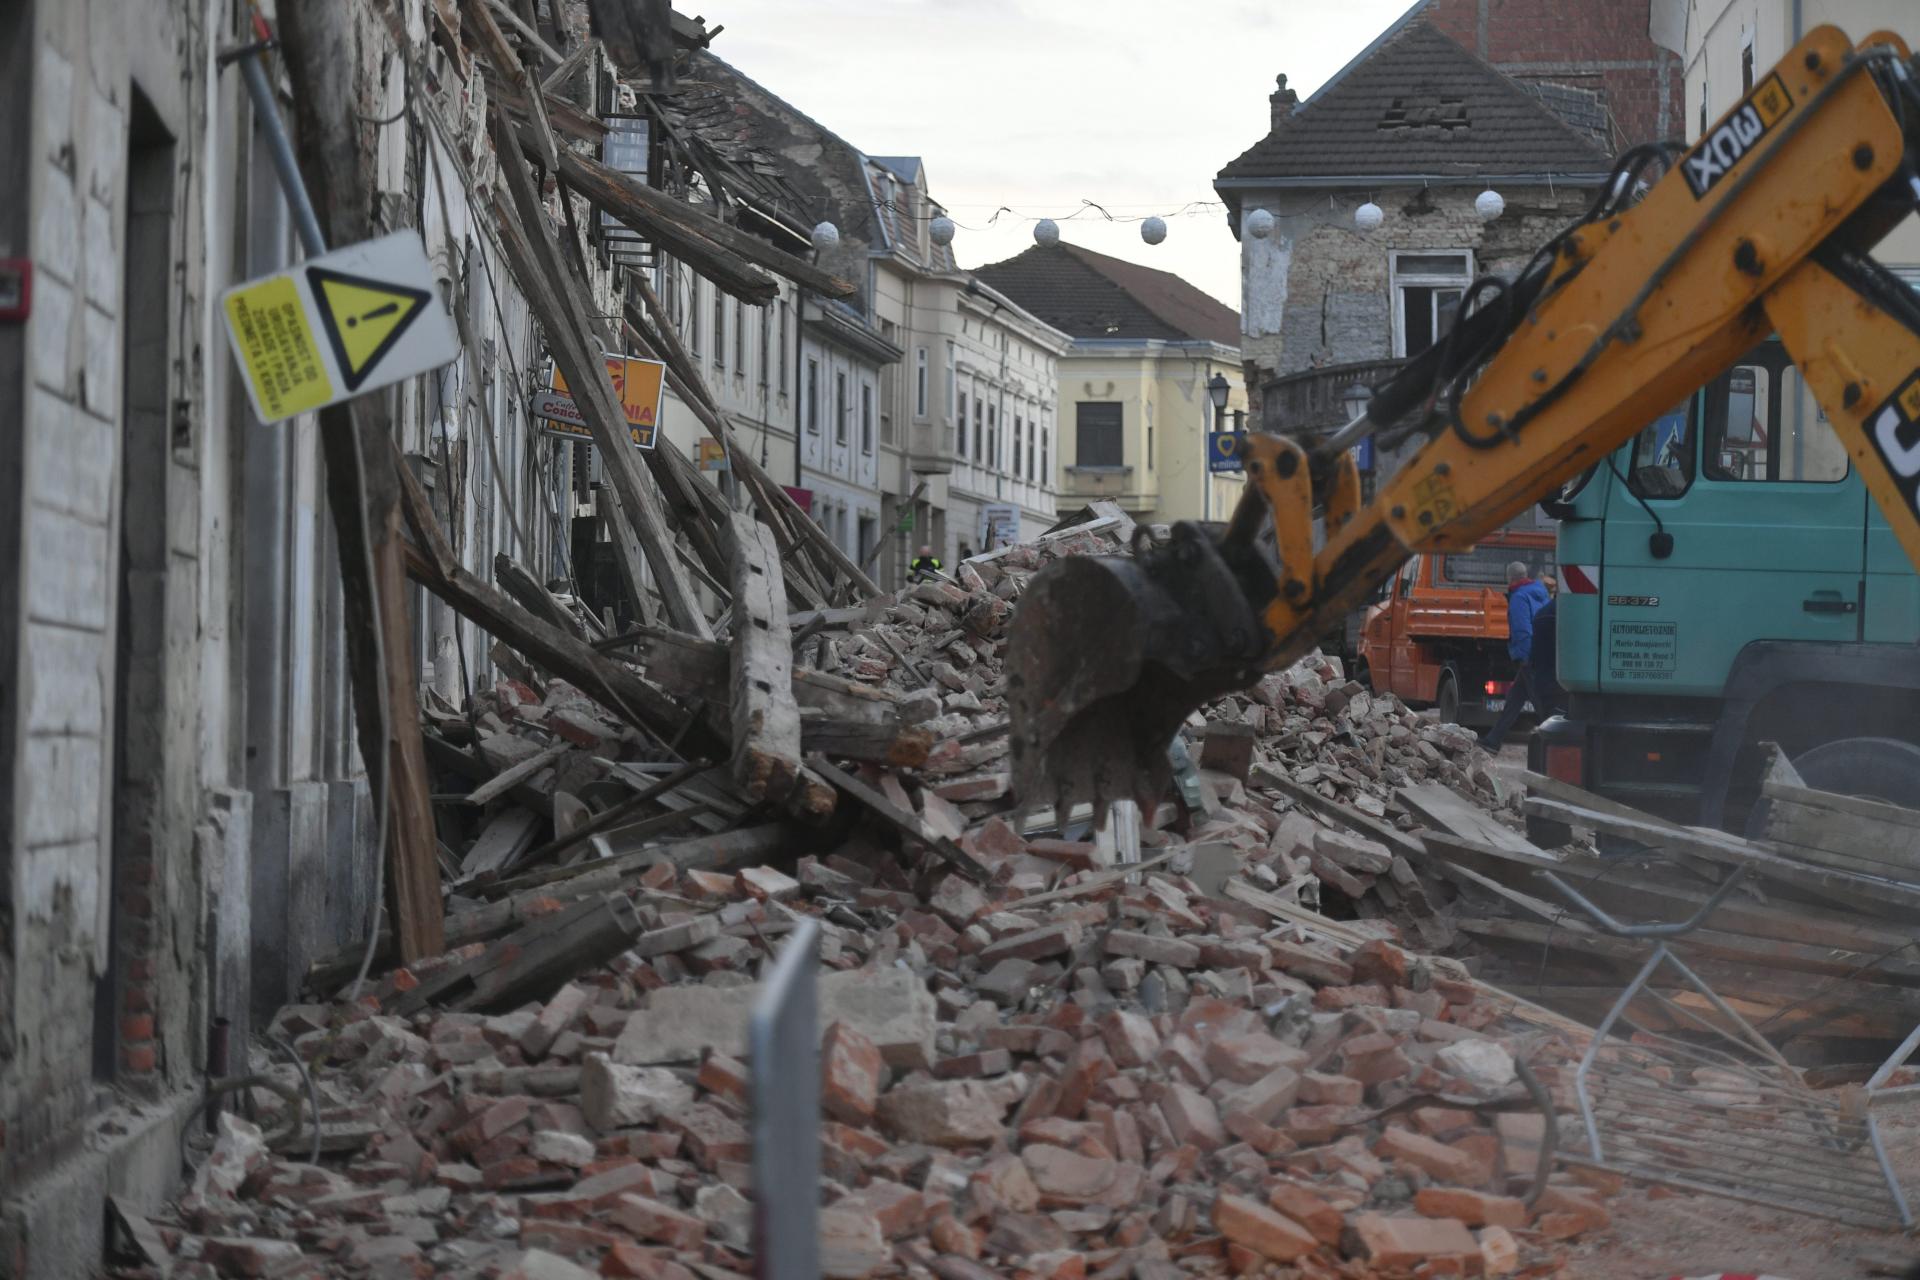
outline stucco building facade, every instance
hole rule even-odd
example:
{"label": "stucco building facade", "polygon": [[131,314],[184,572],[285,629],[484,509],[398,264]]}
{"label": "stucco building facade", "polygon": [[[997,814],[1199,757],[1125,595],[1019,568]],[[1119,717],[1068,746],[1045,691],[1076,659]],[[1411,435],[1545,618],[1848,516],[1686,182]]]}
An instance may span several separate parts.
{"label": "stucco building facade", "polygon": [[[1060,505],[1069,510],[1095,499],[1111,499],[1140,521],[1225,520],[1243,490],[1240,473],[1208,471],[1207,434],[1244,419],[1246,402],[1234,311],[1175,276],[1062,242],[979,268],[981,278],[1070,336],[1072,345],[1059,360],[1060,447],[1056,454]],[[1228,384],[1225,407],[1217,413],[1208,389],[1216,374]]]}

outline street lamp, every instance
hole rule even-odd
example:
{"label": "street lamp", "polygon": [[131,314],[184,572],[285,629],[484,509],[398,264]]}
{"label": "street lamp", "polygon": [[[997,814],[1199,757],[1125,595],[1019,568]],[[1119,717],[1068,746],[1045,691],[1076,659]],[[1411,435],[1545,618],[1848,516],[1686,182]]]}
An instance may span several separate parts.
{"label": "street lamp", "polygon": [[[1213,428],[1216,432],[1222,429],[1226,403],[1230,392],[1229,383],[1221,372],[1216,371],[1205,385],[1213,408]],[[1207,467],[1202,473],[1203,499],[1203,521],[1211,521],[1211,498],[1213,483],[1211,441],[1207,441]]]}
{"label": "street lamp", "polygon": [[1363,415],[1372,396],[1371,390],[1363,384],[1355,383],[1343,393],[1342,402],[1348,422],[1356,420]]}
{"label": "street lamp", "polygon": [[1230,391],[1229,383],[1222,373],[1215,371],[1207,385],[1208,394],[1214,409],[1214,429],[1219,431]]}

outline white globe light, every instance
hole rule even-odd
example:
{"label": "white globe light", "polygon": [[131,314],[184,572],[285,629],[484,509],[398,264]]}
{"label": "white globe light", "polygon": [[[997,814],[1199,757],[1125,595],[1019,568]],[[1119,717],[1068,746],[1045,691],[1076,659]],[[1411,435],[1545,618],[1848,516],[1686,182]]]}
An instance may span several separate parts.
{"label": "white globe light", "polygon": [[956,224],[948,217],[941,215],[933,218],[929,224],[929,236],[936,245],[945,246],[951,244],[956,234]]}
{"label": "white globe light", "polygon": [[1150,245],[1156,245],[1164,241],[1167,235],[1167,225],[1162,218],[1156,216],[1147,218],[1141,223],[1140,233],[1144,242]]}
{"label": "white globe light", "polygon": [[1505,205],[1504,198],[1495,190],[1488,188],[1480,193],[1475,199],[1474,206],[1479,216],[1484,220],[1490,221],[1500,216],[1504,210]]}
{"label": "white globe light", "polygon": [[1272,234],[1275,224],[1274,215],[1267,209],[1254,209],[1244,220],[1244,228],[1247,234],[1256,239],[1266,239]]}
{"label": "white globe light", "polygon": [[1059,242],[1060,236],[1059,228],[1055,221],[1049,218],[1043,218],[1036,223],[1033,230],[1033,237],[1036,243],[1043,247],[1051,247]]}
{"label": "white globe light", "polygon": [[1355,225],[1362,231],[1371,231],[1380,227],[1384,220],[1383,210],[1375,203],[1369,201],[1356,208],[1354,215]]}
{"label": "white globe light", "polygon": [[831,221],[823,221],[816,225],[811,234],[812,244],[816,250],[824,251],[836,247],[840,241],[840,231]]}

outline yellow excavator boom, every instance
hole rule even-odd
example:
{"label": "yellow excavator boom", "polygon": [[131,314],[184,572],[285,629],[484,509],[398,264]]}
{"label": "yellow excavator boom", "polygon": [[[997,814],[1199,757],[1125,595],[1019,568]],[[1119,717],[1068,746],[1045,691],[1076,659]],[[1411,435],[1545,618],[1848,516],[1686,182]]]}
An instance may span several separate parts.
{"label": "yellow excavator boom", "polygon": [[[1413,553],[1467,547],[1608,456],[1660,413],[1690,395],[1772,331],[1780,334],[1910,557],[1920,562],[1920,299],[1867,252],[1917,204],[1916,148],[1920,146],[1920,70],[1899,38],[1878,32],[1856,47],[1834,26],[1815,28],[1692,148],[1638,147],[1625,154],[1585,217],[1550,241],[1515,279],[1483,278],[1469,287],[1450,333],[1375,391],[1368,414],[1314,451],[1279,435],[1251,434],[1243,448],[1249,490],[1220,539],[1183,524],[1168,545],[1125,557],[1062,560],[1032,581],[1012,623],[1008,666],[1016,788],[1027,803],[1159,795],[1166,779],[1165,746],[1196,706],[1304,655]],[[1373,432],[1395,443],[1421,432],[1428,442],[1363,504],[1348,448]],[[1640,174],[1664,162],[1667,171],[1635,200]],[[1315,551],[1315,511],[1321,512],[1325,542]]]}

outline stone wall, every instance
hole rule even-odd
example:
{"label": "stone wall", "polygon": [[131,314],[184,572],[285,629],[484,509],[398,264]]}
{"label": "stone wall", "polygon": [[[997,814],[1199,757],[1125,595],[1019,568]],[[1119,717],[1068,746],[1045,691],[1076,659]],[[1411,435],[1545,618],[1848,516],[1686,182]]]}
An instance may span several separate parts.
{"label": "stone wall", "polygon": [[[1265,379],[1317,367],[1393,356],[1390,270],[1393,251],[1471,250],[1477,274],[1513,274],[1548,239],[1586,207],[1590,193],[1572,187],[1503,189],[1507,207],[1500,217],[1488,223],[1473,208],[1476,186],[1325,192],[1296,190],[1246,193],[1242,216],[1262,207],[1276,215],[1273,233],[1263,240],[1243,235],[1243,360],[1251,399]],[[1363,233],[1354,225],[1353,211],[1371,196],[1386,216],[1379,229]]]}

